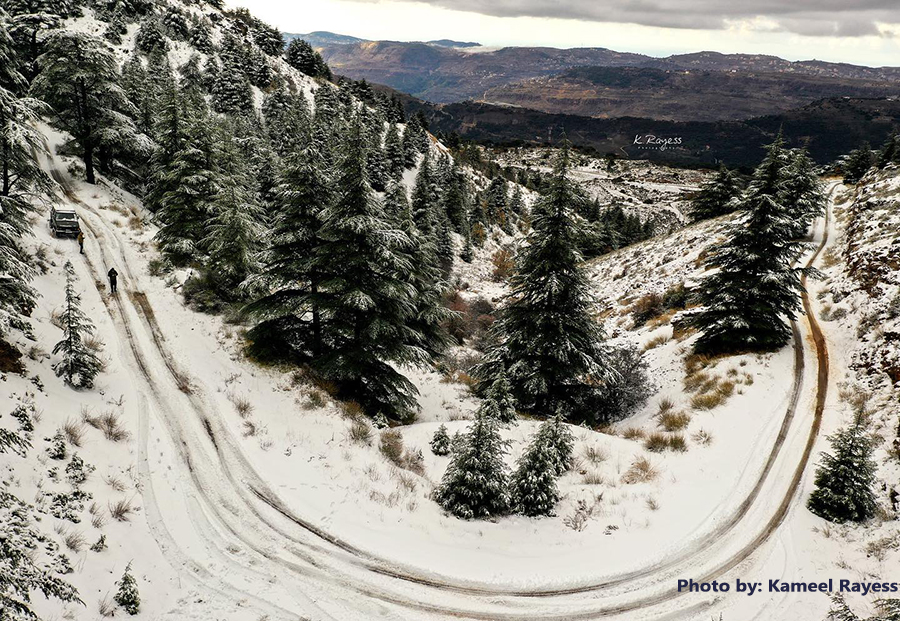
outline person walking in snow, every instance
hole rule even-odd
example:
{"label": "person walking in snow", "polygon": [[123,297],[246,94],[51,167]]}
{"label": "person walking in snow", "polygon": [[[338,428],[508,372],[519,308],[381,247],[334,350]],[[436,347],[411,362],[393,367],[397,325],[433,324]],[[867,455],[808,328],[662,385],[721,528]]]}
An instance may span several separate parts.
{"label": "person walking in snow", "polygon": [[117,279],[118,273],[114,267],[109,270],[108,275],[110,286],[111,293],[115,294],[117,291]]}
{"label": "person walking in snow", "polygon": [[84,238],[83,232],[80,231],[77,237],[78,245],[79,243],[80,253],[83,254],[83,250]]}

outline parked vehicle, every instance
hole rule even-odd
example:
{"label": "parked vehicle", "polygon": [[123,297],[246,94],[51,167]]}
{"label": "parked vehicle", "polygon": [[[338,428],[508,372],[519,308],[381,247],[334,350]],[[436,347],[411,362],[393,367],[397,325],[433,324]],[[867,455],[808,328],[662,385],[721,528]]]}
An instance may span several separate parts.
{"label": "parked vehicle", "polygon": [[74,209],[52,207],[50,212],[49,223],[50,228],[55,237],[68,237],[77,238],[81,231],[77,214]]}

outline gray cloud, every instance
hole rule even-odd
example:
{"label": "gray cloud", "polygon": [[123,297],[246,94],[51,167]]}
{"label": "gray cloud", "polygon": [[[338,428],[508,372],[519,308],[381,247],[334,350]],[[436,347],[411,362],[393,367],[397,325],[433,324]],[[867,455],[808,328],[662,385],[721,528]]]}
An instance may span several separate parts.
{"label": "gray cloud", "polygon": [[833,36],[850,37],[879,34],[876,22],[900,25],[900,3],[893,0],[634,0],[404,0],[411,2],[502,17],[518,17],[522,16],[567,18],[600,22],[631,23],[649,26],[717,30],[739,23],[747,23],[764,30],[772,30],[814,36]]}

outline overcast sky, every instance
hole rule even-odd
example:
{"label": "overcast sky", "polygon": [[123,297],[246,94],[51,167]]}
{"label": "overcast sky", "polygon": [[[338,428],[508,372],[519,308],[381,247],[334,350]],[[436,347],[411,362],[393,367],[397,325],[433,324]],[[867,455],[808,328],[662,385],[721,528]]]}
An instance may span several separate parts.
{"label": "overcast sky", "polygon": [[900,0],[299,0],[226,0],[230,6],[242,6],[286,32],[331,31],[369,39],[424,40],[443,38],[479,42],[488,46],[537,45],[560,47],[593,46],[658,55],[704,50],[774,54],[791,60],[816,59],[871,65],[900,65]]}

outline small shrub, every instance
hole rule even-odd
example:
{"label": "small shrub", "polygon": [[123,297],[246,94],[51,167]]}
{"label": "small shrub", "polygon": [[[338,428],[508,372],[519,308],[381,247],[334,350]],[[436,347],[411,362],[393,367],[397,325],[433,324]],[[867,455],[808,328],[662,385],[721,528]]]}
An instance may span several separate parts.
{"label": "small shrub", "polygon": [[49,458],[55,460],[64,460],[67,456],[67,447],[64,434],[62,430],[57,430],[56,434],[54,435],[52,439],[46,439],[51,443],[46,452]]}
{"label": "small shrub", "polygon": [[75,452],[65,469],[67,481],[74,486],[80,485],[86,482],[91,473],[95,470],[94,466],[85,463],[79,455]]}
{"label": "small shrub", "polygon": [[691,416],[688,413],[668,411],[658,417],[658,423],[660,427],[669,432],[679,431],[686,428],[689,424],[691,420]]}
{"label": "small shrub", "polygon": [[564,518],[563,521],[566,526],[577,532],[581,532],[586,529],[596,507],[597,502],[589,506],[585,500],[581,499],[576,504],[576,506],[572,513]]}
{"label": "small shrub", "polygon": [[344,417],[351,419],[364,418],[365,413],[362,407],[358,402],[352,401],[342,401],[339,405],[341,412]]}
{"label": "small shrub", "polygon": [[684,309],[687,305],[689,296],[689,292],[683,282],[672,286],[663,295],[663,306],[667,309]]}
{"label": "small shrub", "polygon": [[635,459],[627,471],[622,477],[622,482],[628,484],[633,484],[653,481],[658,477],[659,473],[655,466],[645,457],[641,457]]}
{"label": "small shrub", "polygon": [[121,579],[117,584],[119,588],[113,600],[126,611],[129,615],[137,615],[140,609],[140,598],[136,581],[131,572],[131,566],[129,562]]}
{"label": "small shrub", "polygon": [[637,299],[631,309],[631,314],[636,328],[642,326],[648,321],[661,315],[665,312],[665,307],[663,301],[663,297],[657,293],[652,293]]}
{"label": "small shrub", "polygon": [[103,432],[106,439],[114,442],[118,442],[127,439],[130,434],[121,428],[118,415],[113,411],[109,410],[100,417],[99,422],[99,427]]}
{"label": "small shrub", "polygon": [[492,279],[496,282],[503,282],[507,280],[511,274],[514,268],[515,262],[513,253],[511,249],[505,247],[496,251],[492,257],[492,266],[493,264]]}
{"label": "small shrub", "polygon": [[432,439],[430,444],[432,451],[435,455],[442,456],[449,455],[451,447],[451,442],[446,425],[442,424],[436,431]]}
{"label": "small shrub", "polygon": [[646,505],[649,510],[654,511],[659,510],[660,506],[658,502],[655,498],[651,497],[646,497]]}
{"label": "small shrub", "polygon": [[99,601],[98,606],[98,610],[101,616],[105,618],[113,617],[115,613],[115,607],[113,603],[109,601],[108,597],[105,597]]}

